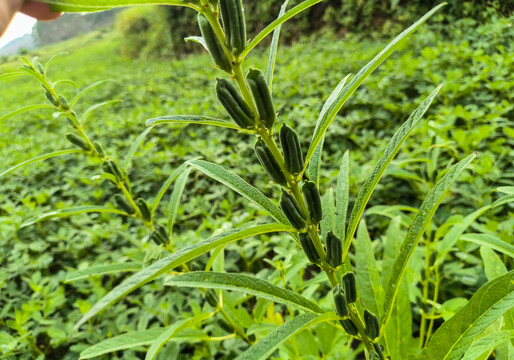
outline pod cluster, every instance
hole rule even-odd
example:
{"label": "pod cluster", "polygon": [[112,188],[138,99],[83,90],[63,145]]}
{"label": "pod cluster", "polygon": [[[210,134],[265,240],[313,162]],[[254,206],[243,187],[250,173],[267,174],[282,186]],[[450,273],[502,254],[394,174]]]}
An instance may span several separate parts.
{"label": "pod cluster", "polygon": [[160,225],[158,225],[155,230],[151,233],[150,238],[153,241],[158,245],[163,245],[165,246],[169,244],[169,237],[166,230],[164,226]]}

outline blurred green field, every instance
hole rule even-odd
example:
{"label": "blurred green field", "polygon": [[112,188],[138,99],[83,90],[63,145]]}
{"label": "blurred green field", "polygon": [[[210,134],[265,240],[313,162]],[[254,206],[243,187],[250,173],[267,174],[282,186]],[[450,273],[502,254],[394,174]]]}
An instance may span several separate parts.
{"label": "blurred green field", "polygon": [[[449,218],[457,222],[476,209],[494,202],[501,195],[496,188],[514,185],[514,48],[513,18],[505,18],[477,27],[470,19],[452,24],[451,38],[441,38],[443,24],[421,29],[372,75],[345,106],[327,133],[321,183],[322,193],[334,186],[343,152],[351,150],[351,201],[393,132],[438,84],[445,84],[424,121],[409,138],[376,190],[365,219],[379,252],[380,238],[392,217],[400,215],[407,220],[412,214],[395,205],[416,207],[449,166],[475,151],[479,157],[453,187],[433,220],[433,232]],[[145,265],[167,253],[148,241],[146,230],[136,222],[107,214],[82,215],[18,229],[25,220],[44,212],[84,204],[112,204],[113,185],[92,178],[101,173],[101,165],[78,154],[39,162],[0,179],[0,357],[30,359],[42,354],[49,359],[77,359],[81,350],[102,339],[128,331],[172,323],[186,302],[194,313],[201,304],[201,292],[163,288],[161,279],[136,292],[76,332],[72,332],[73,324],[102,296],[123,278],[119,273],[64,284],[68,271],[103,264],[129,261]],[[214,80],[222,75],[204,53],[179,60],[129,60],[120,55],[120,38],[111,32],[97,32],[30,53],[44,62],[61,52],[49,69],[51,80],[70,79],[82,88],[100,80],[110,79],[78,102],[79,113],[98,102],[119,99],[123,101],[98,110],[87,119],[85,130],[115,157],[123,159],[134,140],[145,130],[145,120],[163,115],[196,114],[226,118],[214,94]],[[311,137],[321,106],[342,77],[355,73],[386,44],[349,35],[344,39],[328,34],[304,38],[292,46],[279,48],[274,89],[279,121],[295,126],[303,140]],[[199,156],[229,168],[276,199],[278,190],[266,181],[252,151],[254,138],[237,135],[227,129],[164,125],[153,128],[137,152],[129,173],[135,194],[152,199],[171,172],[186,160]],[[44,91],[32,78],[0,79],[0,172],[37,155],[74,147],[64,139],[71,129],[64,118],[55,118],[50,110],[32,111],[8,118],[1,117],[25,106],[46,103]],[[227,229],[266,215],[235,193],[194,171],[187,184],[174,231],[175,248],[202,240],[221,228]],[[277,236],[226,247],[225,269],[278,277],[277,260],[285,261],[295,247],[285,237]],[[486,280],[477,245],[460,241],[448,264],[440,303],[455,297],[469,298]],[[232,338],[223,343],[172,342],[158,358],[223,358],[230,359],[244,345]],[[474,232],[491,234],[512,245],[514,206],[508,204],[483,214],[472,226]],[[263,48],[252,54],[248,64],[265,69],[268,51]],[[138,348],[104,357],[110,359],[138,359]],[[0,76],[23,65],[16,59],[0,65]],[[57,87],[70,99],[79,91],[65,82]],[[294,286],[302,283],[302,276],[290,267],[285,269]],[[333,346],[326,354],[339,358],[345,353]],[[167,206],[163,203],[156,218],[165,221]],[[305,342],[317,341],[303,334]],[[502,258],[510,266],[513,259]],[[315,356],[306,346],[305,353]]]}

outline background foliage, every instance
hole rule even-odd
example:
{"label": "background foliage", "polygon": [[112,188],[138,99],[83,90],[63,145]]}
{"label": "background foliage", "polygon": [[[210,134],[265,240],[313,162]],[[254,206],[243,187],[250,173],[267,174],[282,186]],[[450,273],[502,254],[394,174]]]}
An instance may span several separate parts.
{"label": "background foliage", "polygon": [[[433,25],[424,28],[366,82],[343,109],[327,136],[322,171],[322,193],[333,186],[339,160],[346,148],[352,151],[351,199],[391,135],[431,88],[444,81],[445,86],[429,112],[429,120],[409,139],[378,188],[366,218],[375,251],[380,261],[384,233],[392,216],[411,216],[394,205],[418,207],[427,191],[442,174],[434,169],[443,169],[474,150],[480,155],[443,203],[432,224],[433,232],[451,215],[455,223],[477,208],[490,204],[499,197],[498,186],[514,186],[514,114],[513,45],[512,18],[500,16],[510,11],[504,1],[472,6],[470,1],[459,7],[455,1]],[[168,325],[181,316],[182,308],[196,315],[204,305],[200,291],[164,288],[162,279],[146,286],[87,325],[82,332],[72,332],[73,324],[100,298],[127,275],[117,273],[64,283],[69,271],[104,264],[130,262],[141,266],[165,254],[146,238],[139,224],[109,215],[83,215],[56,222],[51,221],[18,230],[23,221],[42,212],[78,204],[102,204],[112,202],[113,186],[93,179],[99,166],[77,155],[43,162],[0,179],[0,356],[19,358],[77,359],[80,352],[90,344],[124,332]],[[212,84],[216,75],[207,56],[193,55],[181,60],[166,61],[161,58],[128,60],[123,54],[147,58],[170,39],[162,30],[169,19],[180,17],[179,27],[190,35],[199,31],[181,26],[195,22],[170,10],[167,21],[158,9],[148,8],[143,12],[131,9],[121,15],[118,25],[125,37],[110,33],[92,34],[36,52],[43,60],[62,50],[69,51],[55,62],[49,76],[75,80],[81,87],[106,78],[112,79],[85,98],[84,109],[98,101],[123,98],[123,102],[94,113],[87,123],[88,131],[121,158],[144,128],[144,120],[155,116],[192,113],[223,117],[222,109],[216,103]],[[298,36],[296,30],[320,30],[279,51],[274,92],[281,121],[296,125],[302,139],[312,132],[320,107],[339,78],[356,71],[384,45],[373,33],[376,28],[388,35],[425,11],[421,2],[406,6],[401,2],[330,2],[330,10],[323,10],[323,24],[308,21],[321,16],[311,13],[284,29],[286,42]],[[249,159],[238,173],[253,184],[269,189],[249,145],[227,131],[212,128],[174,126],[154,128],[138,151],[129,175],[139,196],[152,197],[173,169],[186,159],[202,156],[229,168],[236,166],[241,156]],[[177,248],[206,237],[222,226],[226,229],[250,220],[260,212],[229,190],[194,172],[180,208],[174,238]],[[319,304],[329,308],[322,283],[297,269],[306,267],[303,257],[285,237],[262,237],[226,247],[224,269],[230,272],[254,272],[263,279],[288,279],[292,288],[306,296],[320,296]],[[53,118],[51,113],[40,111],[0,121],[0,171],[35,155],[71,147],[63,139],[68,130],[62,118]],[[450,317],[487,279],[478,245],[459,241],[444,270],[440,300]],[[187,338],[168,345],[160,358],[232,358],[245,344],[237,339],[195,343]],[[316,358],[320,347],[328,357],[351,359],[354,355],[342,335],[314,338],[308,331],[297,335],[296,347],[281,348],[279,356],[285,358],[304,353],[303,359]],[[44,102],[44,94],[38,86],[23,79],[2,81],[0,91],[1,114],[6,114],[22,106]],[[507,205],[485,213],[472,226],[473,232],[489,233],[512,244],[513,206]],[[247,2],[251,33],[273,19],[278,12],[277,1]],[[260,313],[239,306],[233,310],[243,324],[250,324],[250,315],[258,319],[255,330],[282,323],[283,315],[272,307]],[[125,40],[140,41],[132,26],[141,18],[156,19],[147,30],[158,33],[138,55],[126,52]],[[104,358],[136,359],[140,355],[137,348]],[[202,331],[212,336],[227,335],[220,324]],[[249,59],[257,67],[266,64],[265,51]],[[424,263],[417,259],[409,281],[420,275]],[[11,71],[20,63],[13,61],[0,66],[0,73]],[[418,315],[414,287],[410,301],[414,318]],[[331,333],[329,326],[320,324],[315,331]],[[512,268],[512,259],[502,255],[506,268]],[[63,83],[62,89],[72,95],[76,90]],[[183,46],[180,32],[173,46]],[[377,14],[386,19],[377,27]],[[346,39],[337,38],[345,28]],[[162,55],[170,55],[164,46]]]}

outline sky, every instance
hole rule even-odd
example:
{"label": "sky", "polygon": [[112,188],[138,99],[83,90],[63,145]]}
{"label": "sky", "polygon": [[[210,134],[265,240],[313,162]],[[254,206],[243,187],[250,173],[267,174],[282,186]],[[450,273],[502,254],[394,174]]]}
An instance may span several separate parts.
{"label": "sky", "polygon": [[0,39],[0,48],[1,48],[11,41],[28,33],[31,33],[33,27],[36,22],[35,19],[21,13],[17,13],[8,28],[4,35]]}

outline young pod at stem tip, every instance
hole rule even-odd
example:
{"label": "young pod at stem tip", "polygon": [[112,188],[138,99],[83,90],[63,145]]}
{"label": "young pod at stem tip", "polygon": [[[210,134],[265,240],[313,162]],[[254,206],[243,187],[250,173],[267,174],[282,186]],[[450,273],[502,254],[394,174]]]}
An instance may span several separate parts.
{"label": "young pod at stem tip", "polygon": [[199,12],[198,17],[198,21],[201,33],[211,57],[216,65],[223,70],[229,73],[232,71],[230,64],[225,55],[222,46],[217,37],[211,25],[205,15]]}
{"label": "young pod at stem tip", "polygon": [[282,196],[280,202],[280,206],[284,213],[287,218],[293,227],[300,231],[306,228],[306,216],[297,203],[294,197],[290,194],[283,190],[282,191]]}
{"label": "young pod at stem tip", "polygon": [[47,90],[45,94],[47,99],[55,106],[58,107],[59,105],[59,103],[51,93]]}
{"label": "young pod at stem tip", "polygon": [[246,27],[243,9],[242,0],[220,0],[219,5],[226,38],[226,44],[230,49],[234,49],[236,53],[240,53],[244,48],[246,44]]}
{"label": "young pod at stem tip", "polygon": [[96,142],[93,143],[93,144],[95,148],[98,153],[102,158],[105,157],[105,152],[103,148],[100,143]]}
{"label": "young pod at stem tip", "polygon": [[326,240],[326,246],[327,250],[326,251],[327,261],[332,268],[338,268],[342,263],[342,243],[341,239],[336,236],[331,230],[327,235]]}
{"label": "young pod at stem tip", "polygon": [[136,201],[136,203],[140,211],[142,216],[145,221],[150,222],[151,220],[151,215],[150,211],[146,202],[143,198],[138,198]]}
{"label": "young pod at stem tip", "polygon": [[311,220],[314,224],[318,224],[322,220],[323,216],[323,212],[321,202],[321,200],[318,188],[314,182],[310,181],[306,181],[302,188],[302,192],[308,208]]}
{"label": "young pod at stem tip", "polygon": [[232,83],[225,79],[217,79],[215,88],[217,97],[222,105],[229,115],[240,128],[253,129],[255,126],[255,115]]}
{"label": "young pod at stem tip", "polygon": [[299,139],[297,133],[290,127],[284,124],[281,129],[279,134],[280,140],[281,145],[284,157],[285,165],[286,169],[292,174],[297,175],[302,171],[304,163],[303,155]]}
{"label": "young pod at stem tip", "polygon": [[167,245],[169,241],[169,238],[165,228],[161,225],[158,225],[154,231],[152,233],[150,237],[157,245]]}
{"label": "young pod at stem tip", "polygon": [[125,198],[118,194],[117,193],[114,197],[115,202],[118,208],[121,210],[125,211],[127,214],[132,215],[135,213],[135,209],[132,206]]}
{"label": "young pod at stem tip", "polygon": [[380,333],[380,329],[378,320],[375,314],[366,309],[365,309],[363,317],[364,317],[365,328],[367,336],[369,337],[371,341],[375,342],[375,340],[379,337]]}
{"label": "young pod at stem tip", "polygon": [[70,133],[66,135],[66,139],[71,143],[86,151],[90,151],[91,150],[89,145],[86,141],[86,140],[76,134]]}
{"label": "young pod at stem tip", "polygon": [[61,107],[65,110],[69,110],[70,108],[70,106],[67,100],[63,96],[59,96],[59,100]]}
{"label": "young pod at stem tip", "polygon": [[272,128],[276,118],[276,113],[269,88],[262,71],[258,69],[250,69],[247,75],[247,81],[253,96],[254,101],[258,112],[259,117],[267,129],[271,129]]}
{"label": "young pod at stem tip", "polygon": [[310,262],[316,264],[318,263],[320,259],[320,255],[318,253],[310,236],[308,233],[300,233],[299,235],[300,243],[306,255]]}
{"label": "young pod at stem tip", "polygon": [[345,292],[347,301],[350,304],[355,302],[357,298],[356,281],[355,274],[352,272],[346,272],[342,277],[341,282]]}
{"label": "young pod at stem tip", "polygon": [[340,320],[340,323],[343,328],[348,334],[352,336],[356,336],[358,334],[358,330],[356,326],[350,318],[346,319]]}
{"label": "young pod at stem tip", "polygon": [[340,317],[346,318],[348,316],[349,312],[347,301],[343,290],[340,284],[338,284],[333,290],[333,296],[337,315]]}
{"label": "young pod at stem tip", "polygon": [[205,298],[208,304],[213,307],[215,308],[218,306],[219,300],[218,296],[215,291],[214,289],[208,289],[206,293],[205,294]]}
{"label": "young pod at stem tip", "polygon": [[113,175],[117,178],[118,181],[122,182],[124,179],[123,173],[119,167],[115,162],[111,160],[108,160],[104,162],[102,166],[104,171]]}
{"label": "young pod at stem tip", "polygon": [[265,171],[273,182],[283,185],[287,184],[286,183],[286,179],[279,165],[273,156],[273,155],[262,139],[258,139],[256,143],[254,149],[257,157],[260,163],[263,167]]}

